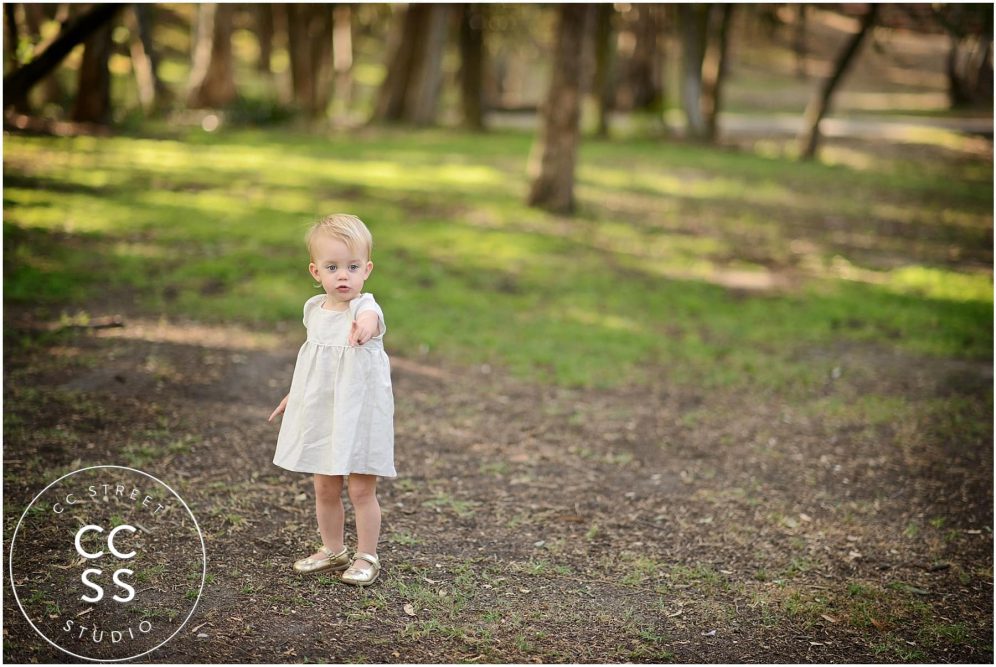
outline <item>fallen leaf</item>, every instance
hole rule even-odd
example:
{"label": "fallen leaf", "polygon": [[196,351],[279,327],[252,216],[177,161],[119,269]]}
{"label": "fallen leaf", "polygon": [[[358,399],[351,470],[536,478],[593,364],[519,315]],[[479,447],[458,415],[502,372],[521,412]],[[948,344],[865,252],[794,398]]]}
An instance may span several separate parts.
{"label": "fallen leaf", "polygon": [[804,513],[800,513],[799,515],[799,519],[804,522],[811,522],[812,520],[810,516]]}
{"label": "fallen leaf", "polygon": [[683,610],[679,610],[675,612],[667,615],[669,617],[676,617],[682,614],[683,614]]}
{"label": "fallen leaf", "polygon": [[522,593],[523,593],[527,594],[531,592],[530,589],[526,588],[521,588],[518,590]]}
{"label": "fallen leaf", "polygon": [[874,618],[870,618],[870,621],[875,628],[881,631],[885,631],[889,627],[887,623],[878,619]]}
{"label": "fallen leaf", "polygon": [[410,616],[415,616],[416,614],[415,610],[412,604],[409,603],[404,605],[403,609],[406,614]]}
{"label": "fallen leaf", "polygon": [[838,619],[834,617],[827,614],[821,614],[821,618],[831,623],[839,623]]}
{"label": "fallen leaf", "polygon": [[716,635],[716,630],[714,629],[707,632],[702,632],[701,635],[707,637]]}

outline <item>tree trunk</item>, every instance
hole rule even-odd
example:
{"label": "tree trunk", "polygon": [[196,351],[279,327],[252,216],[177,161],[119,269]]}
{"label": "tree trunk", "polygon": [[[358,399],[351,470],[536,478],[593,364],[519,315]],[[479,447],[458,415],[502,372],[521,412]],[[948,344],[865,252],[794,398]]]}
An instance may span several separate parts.
{"label": "tree trunk", "polygon": [[608,3],[597,4],[595,26],[595,72],[593,88],[597,101],[598,116],[597,121],[597,137],[606,138],[609,134],[609,115],[613,107],[613,92],[612,77],[613,55],[614,51],[612,21],[616,12],[613,5]]}
{"label": "tree trunk", "polygon": [[291,3],[286,6],[287,15],[288,43],[291,64],[292,86],[295,102],[310,117],[320,117],[326,112],[330,95],[331,71],[332,12],[328,5]]}
{"label": "tree trunk", "polygon": [[420,66],[414,71],[406,99],[406,120],[421,126],[431,125],[435,123],[439,97],[442,81],[442,62],[450,13],[450,6],[443,4],[425,5],[428,11],[427,30],[423,35],[422,49],[423,54],[419,61]]}
{"label": "tree trunk", "polygon": [[806,29],[807,7],[803,2],[796,6],[796,21],[793,33],[793,49],[795,56],[795,74],[798,79],[805,79],[807,75],[806,60]]}
{"label": "tree trunk", "polygon": [[726,74],[728,59],[729,28],[734,8],[734,4],[724,4],[717,7],[719,26],[710,38],[708,50],[703,65],[702,111],[706,128],[705,138],[710,142],[715,141],[717,133],[717,119],[720,107],[721,99],[722,84]]}
{"label": "tree trunk", "polygon": [[87,11],[78,15],[66,23],[57,36],[44,51],[27,64],[4,77],[3,92],[5,106],[10,104],[19,97],[26,96],[33,86],[58,66],[74,47],[84,41],[97,30],[110,21],[123,5],[117,4],[97,4]]}
{"label": "tree trunk", "polygon": [[125,14],[131,37],[130,52],[141,104],[145,113],[151,114],[168,100],[171,94],[168,88],[158,75],[159,58],[152,37],[152,30],[155,6],[138,3],[131,5],[131,10]]}
{"label": "tree trunk", "polygon": [[108,64],[111,48],[111,34],[112,22],[108,21],[104,23],[86,39],[81,65],[79,69],[76,99],[70,116],[73,121],[106,124],[110,119],[110,75]]}
{"label": "tree trunk", "polygon": [[409,4],[402,17],[394,39],[395,44],[389,61],[388,72],[379,92],[373,120],[392,122],[402,121],[422,125],[432,124],[435,120],[436,110],[442,79],[442,61],[450,9],[448,5]]}
{"label": "tree trunk", "polygon": [[349,4],[335,5],[333,20],[333,67],[335,75],[335,96],[340,100],[344,108],[348,108],[352,99],[352,77],[353,55],[352,24],[353,19],[352,10]]}
{"label": "tree trunk", "polygon": [[706,140],[708,136],[708,129],[701,102],[703,90],[702,70],[706,47],[707,29],[711,6],[696,4],[682,4],[678,6],[679,24],[682,36],[682,77],[681,100],[686,120],[686,137],[693,140]]}
{"label": "tree trunk", "polygon": [[620,31],[620,68],[622,79],[618,103],[620,108],[628,110],[659,110],[663,96],[661,68],[658,45],[661,6],[652,4],[631,4],[629,9],[624,15],[623,27]]}
{"label": "tree trunk", "polygon": [[393,48],[388,49],[390,54],[386,76],[380,87],[373,117],[374,121],[395,122],[402,120],[404,113],[406,92],[417,55],[421,52],[417,48],[426,6],[417,4],[409,4],[397,20],[391,40]]}
{"label": "tree trunk", "polygon": [[256,34],[259,46],[259,55],[256,65],[256,70],[261,73],[269,75],[271,71],[271,60],[273,48],[274,26],[274,13],[272,3],[262,3],[255,6]]}
{"label": "tree trunk", "polygon": [[233,5],[224,3],[203,3],[199,5],[197,31],[187,104],[191,108],[217,108],[226,106],[235,100],[237,95],[235,86],[231,42]]}
{"label": "tree trunk", "polygon": [[833,93],[859,49],[867,34],[871,32],[879,7],[876,3],[870,3],[868,10],[862,19],[858,32],[853,35],[838,56],[832,74],[822,85],[807,107],[804,119],[804,131],[799,140],[802,159],[812,159],[815,155],[820,138],[819,125],[829,109]]}
{"label": "tree trunk", "polygon": [[583,92],[582,70],[583,66],[582,49],[585,42],[585,33],[593,27],[595,9],[593,5],[564,4],[559,6],[559,20],[553,62],[553,72],[548,94],[541,110],[541,120],[536,141],[533,147],[530,163],[531,186],[527,201],[529,205],[567,215],[574,210],[573,184],[579,133],[580,105]]}
{"label": "tree trunk", "polygon": [[459,73],[464,126],[479,132],[484,129],[482,102],[483,94],[484,23],[486,6],[474,4],[466,4],[461,7],[459,39],[460,55],[460,69]]}

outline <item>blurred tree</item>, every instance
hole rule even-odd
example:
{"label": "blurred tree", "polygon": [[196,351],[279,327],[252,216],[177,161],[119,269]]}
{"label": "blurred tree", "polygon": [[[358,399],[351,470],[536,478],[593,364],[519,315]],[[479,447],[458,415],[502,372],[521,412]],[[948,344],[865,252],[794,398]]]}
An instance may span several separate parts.
{"label": "blurred tree", "polygon": [[3,89],[4,107],[8,106],[20,97],[26,96],[33,86],[44,78],[61,63],[64,58],[78,45],[111,20],[123,5],[119,4],[97,4],[66,21],[57,35],[41,52],[29,62],[18,68],[4,77]]}
{"label": "blurred tree", "polygon": [[702,106],[703,86],[703,63],[706,51],[710,11],[710,5],[697,4],[682,4],[678,6],[678,14],[682,48],[681,102],[686,120],[686,137],[695,140],[704,140],[708,138],[709,132]]}
{"label": "blurred tree", "polygon": [[187,98],[187,106],[191,108],[217,108],[226,106],[235,100],[237,95],[234,79],[234,70],[231,46],[232,20],[234,5],[223,3],[201,3],[198,8],[196,26],[196,33],[193,43],[193,59]]}
{"label": "blurred tree", "polygon": [[805,79],[807,75],[806,60],[806,29],[807,7],[805,3],[800,3],[795,6],[796,10],[795,22],[792,41],[794,56],[795,54],[795,74],[798,79]]}
{"label": "blurred tree", "polygon": [[597,136],[605,138],[609,133],[609,115],[614,107],[613,69],[615,48],[614,39],[613,20],[617,12],[612,3],[599,3],[596,8],[595,31],[595,71],[593,89],[597,102]]}
{"label": "blurred tree", "polygon": [[710,7],[709,20],[711,24],[706,52],[703,63],[703,77],[701,106],[705,124],[705,140],[715,141],[717,133],[717,119],[721,101],[722,84],[728,68],[727,61],[729,38],[729,30],[734,8],[734,4],[727,3]]}
{"label": "blurred tree", "polygon": [[261,3],[253,6],[256,30],[255,30],[259,46],[259,56],[256,63],[257,71],[266,75],[271,74],[271,61],[273,49],[274,27],[274,9],[272,3]]}
{"label": "blurred tree", "polygon": [[435,122],[436,113],[442,80],[442,60],[450,11],[450,5],[430,4],[410,4],[400,13],[393,35],[394,45],[390,52],[386,75],[378,94],[373,121],[407,122],[419,125],[428,125]]}
{"label": "blurred tree", "polygon": [[622,110],[660,110],[663,97],[662,57],[658,45],[663,19],[664,6],[653,4],[633,3],[621,14],[618,40],[619,52],[618,70],[621,78],[618,89],[616,107]]}
{"label": "blurred tree", "polygon": [[460,66],[459,72],[463,121],[464,125],[470,129],[479,131],[484,129],[483,107],[484,34],[486,4],[467,4],[460,5],[459,14],[460,27],[459,32]]}
{"label": "blurred tree", "polygon": [[333,66],[335,74],[335,94],[342,102],[345,109],[350,104],[352,96],[353,40],[352,35],[353,25],[353,10],[349,4],[339,4],[334,7],[333,25]]}
{"label": "blurred tree", "polygon": [[82,61],[78,71],[78,81],[76,97],[70,117],[73,121],[106,124],[110,119],[111,104],[110,97],[110,74],[108,63],[112,45],[111,32],[114,21],[105,21],[85,40]]}
{"label": "blurred tree", "polygon": [[993,100],[993,10],[990,4],[946,4],[931,6],[936,18],[949,34],[950,46],[946,69],[948,81],[948,97],[952,108],[992,106]]}
{"label": "blurred tree", "polygon": [[330,99],[332,77],[332,39],[333,23],[332,6],[325,4],[313,4],[291,3],[285,5],[287,20],[287,40],[290,57],[293,93],[296,104],[311,118],[324,116]]}
{"label": "blurred tree", "polygon": [[862,18],[858,30],[849,40],[836,59],[831,76],[827,78],[813,96],[805,111],[803,131],[799,140],[801,159],[811,159],[815,156],[820,137],[819,124],[829,109],[833,93],[858,51],[865,38],[872,30],[880,6],[875,3],[869,3],[868,8]]}
{"label": "blurred tree", "polygon": [[156,7],[152,4],[135,3],[125,15],[126,23],[131,34],[130,52],[138,90],[139,100],[144,112],[148,115],[153,113],[171,98],[172,94],[168,87],[158,75],[159,56],[152,38]]}
{"label": "blurred tree", "polygon": [[583,92],[583,48],[586,41],[585,34],[594,28],[595,5],[562,4],[558,6],[559,19],[553,56],[553,70],[547,96],[542,106],[538,134],[531,151],[529,170],[532,181],[527,201],[529,205],[563,214],[571,213],[574,208],[573,184],[579,133],[580,105]]}

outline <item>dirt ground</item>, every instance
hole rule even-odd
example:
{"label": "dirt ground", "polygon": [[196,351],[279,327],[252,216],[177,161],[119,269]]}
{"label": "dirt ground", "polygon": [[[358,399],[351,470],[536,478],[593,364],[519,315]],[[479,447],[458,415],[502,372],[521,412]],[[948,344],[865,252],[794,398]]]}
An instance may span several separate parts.
{"label": "dirt ground", "polygon": [[[988,662],[992,661],[992,364],[920,358],[858,344],[808,350],[807,362],[827,368],[826,387],[806,400],[674,388],[662,368],[655,387],[595,391],[538,386],[506,377],[493,368],[449,368],[435,360],[393,357],[399,478],[378,486],[383,516],[381,581],[367,589],[351,588],[325,575],[298,576],[289,565],[319,545],[310,477],[284,471],[271,463],[277,429],[265,420],[287,387],[300,337],[126,317],[124,328],[40,333],[30,314],[7,311],[5,324],[4,535],[6,552],[14,526],[30,498],[56,476],[87,465],[112,464],[137,467],[173,485],[195,513],[206,540],[208,581],[195,613],[179,635],[143,659],[149,662]],[[4,658],[9,662],[65,662],[67,657],[40,639],[25,621],[5,586]],[[878,418],[869,394],[908,404],[907,419]],[[356,545],[349,517],[346,543]]]}

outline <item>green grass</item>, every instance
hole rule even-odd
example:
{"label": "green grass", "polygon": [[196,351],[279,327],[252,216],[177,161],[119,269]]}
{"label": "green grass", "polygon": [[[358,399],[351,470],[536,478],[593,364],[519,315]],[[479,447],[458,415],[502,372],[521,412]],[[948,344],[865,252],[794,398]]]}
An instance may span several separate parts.
{"label": "green grass", "polygon": [[[916,163],[869,156],[873,168],[815,164],[652,141],[584,142],[579,159],[577,216],[565,219],[524,206],[530,134],[497,132],[482,136],[440,131],[359,133],[322,137],[289,131],[196,131],[176,139],[6,137],[4,152],[5,302],[31,306],[54,319],[99,297],[133,299],[140,312],[265,328],[299,323],[302,303],[313,293],[302,236],[310,221],[331,210],[356,212],[375,234],[374,272],[367,285],[385,308],[392,354],[503,367],[519,377],[567,385],[602,386],[644,382],[664,373],[675,383],[776,390],[805,390],[822,385],[830,369],[806,361],[805,349],[843,340],[895,346],[915,354],[986,359],[992,357],[992,270],[978,268],[992,233],[992,164],[924,159]],[[760,292],[737,286],[771,274],[790,275],[786,289]],[[970,262],[951,264],[951,252]]]}

